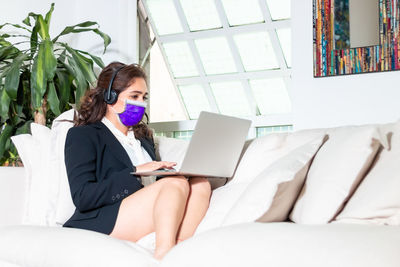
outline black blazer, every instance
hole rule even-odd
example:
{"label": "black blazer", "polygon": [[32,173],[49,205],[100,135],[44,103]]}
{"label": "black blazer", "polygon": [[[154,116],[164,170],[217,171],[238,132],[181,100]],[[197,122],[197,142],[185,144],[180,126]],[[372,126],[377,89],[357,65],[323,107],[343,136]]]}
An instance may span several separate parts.
{"label": "black blazer", "polygon": [[[70,188],[72,199],[76,209],[74,215],[63,226],[68,227],[87,229],[109,234],[114,227],[121,201],[125,198],[143,187],[137,176],[130,174],[131,172],[136,171],[126,151],[110,130],[101,121],[90,125],[74,127],[69,130],[67,134],[65,146],[65,162]],[[143,147],[154,161],[156,157],[153,140],[145,138],[139,139]]]}

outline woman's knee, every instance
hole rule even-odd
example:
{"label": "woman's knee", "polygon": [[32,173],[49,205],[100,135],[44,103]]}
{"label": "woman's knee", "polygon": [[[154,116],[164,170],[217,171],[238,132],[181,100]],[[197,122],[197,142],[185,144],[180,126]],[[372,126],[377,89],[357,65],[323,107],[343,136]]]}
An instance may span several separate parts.
{"label": "woman's knee", "polygon": [[190,183],[191,191],[196,193],[205,195],[210,196],[211,194],[211,185],[208,179],[206,178],[200,177],[196,177],[194,178],[190,178]]}
{"label": "woman's knee", "polygon": [[190,188],[189,183],[185,177],[183,176],[175,176],[171,177],[164,178],[160,181],[163,181],[165,185],[177,187],[187,195],[189,194]]}

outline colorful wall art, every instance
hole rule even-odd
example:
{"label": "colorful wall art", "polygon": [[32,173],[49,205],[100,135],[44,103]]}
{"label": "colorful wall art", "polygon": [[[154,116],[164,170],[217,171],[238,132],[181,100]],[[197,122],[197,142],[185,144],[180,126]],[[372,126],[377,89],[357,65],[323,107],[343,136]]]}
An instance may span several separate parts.
{"label": "colorful wall art", "polygon": [[345,22],[335,23],[335,16],[340,16],[344,17],[348,16],[348,0],[341,0],[343,4],[338,7],[338,0],[313,0],[313,24],[314,58],[314,77],[322,77],[372,72],[400,70],[400,61],[399,57],[400,53],[399,34],[400,0],[379,0],[379,18],[380,44],[375,46],[348,48],[349,36],[349,26]]}

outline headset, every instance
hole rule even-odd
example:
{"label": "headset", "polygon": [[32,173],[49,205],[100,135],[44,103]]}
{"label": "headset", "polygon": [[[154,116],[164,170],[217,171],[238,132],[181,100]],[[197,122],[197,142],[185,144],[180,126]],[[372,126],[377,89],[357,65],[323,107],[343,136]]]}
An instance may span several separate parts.
{"label": "headset", "polygon": [[118,97],[118,96],[117,92],[113,89],[112,88],[113,83],[115,78],[119,71],[125,67],[126,66],[121,66],[123,67],[118,68],[113,74],[108,87],[106,91],[104,93],[104,101],[108,104],[112,105],[113,104],[117,101]]}

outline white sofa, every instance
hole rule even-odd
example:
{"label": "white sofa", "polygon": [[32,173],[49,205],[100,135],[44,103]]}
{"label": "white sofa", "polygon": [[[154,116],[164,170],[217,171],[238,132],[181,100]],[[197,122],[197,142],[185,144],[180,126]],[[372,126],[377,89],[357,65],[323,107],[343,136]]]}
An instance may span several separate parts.
{"label": "white sofa", "polygon": [[[400,170],[394,162],[400,162],[400,140],[400,123],[384,125],[372,125],[310,130],[287,134],[274,134],[247,142],[234,177],[224,186],[225,181],[213,181],[213,193],[208,212],[193,237],[177,245],[160,262],[151,257],[154,246],[154,234],[148,235],[137,243],[119,240],[95,232],[77,229],[67,229],[56,225],[27,223],[26,219],[28,206],[26,200],[27,188],[34,186],[25,168],[0,167],[0,266],[138,266],[200,266],[267,266],[282,267],[287,266],[306,267],[319,266],[364,267],[375,266],[400,267],[400,186]],[[157,138],[158,155],[163,159],[179,161],[186,148],[187,142],[168,138]]]}

